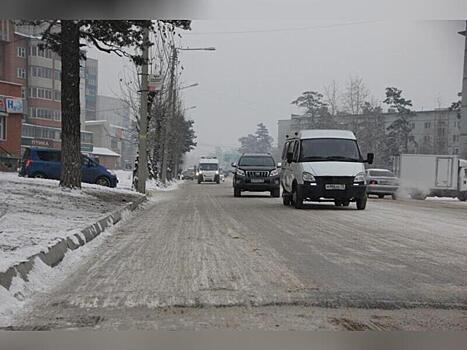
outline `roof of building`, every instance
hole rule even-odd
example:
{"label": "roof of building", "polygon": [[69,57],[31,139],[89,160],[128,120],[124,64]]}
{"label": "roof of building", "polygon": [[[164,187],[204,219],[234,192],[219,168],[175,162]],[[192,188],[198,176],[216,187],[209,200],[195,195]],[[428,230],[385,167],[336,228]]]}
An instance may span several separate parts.
{"label": "roof of building", "polygon": [[116,157],[120,157],[120,154],[117,153],[107,148],[99,147],[93,147],[93,151],[88,153],[93,155],[100,156],[107,156]]}
{"label": "roof of building", "polygon": [[90,121],[85,121],[85,124],[88,125],[99,125],[103,124],[108,123],[107,120],[88,120]]}
{"label": "roof of building", "polygon": [[351,139],[355,140],[356,138],[352,131],[344,130],[327,130],[316,129],[312,130],[303,130],[298,132],[297,135],[288,135],[292,138],[296,137],[302,139],[325,138],[332,138]]}

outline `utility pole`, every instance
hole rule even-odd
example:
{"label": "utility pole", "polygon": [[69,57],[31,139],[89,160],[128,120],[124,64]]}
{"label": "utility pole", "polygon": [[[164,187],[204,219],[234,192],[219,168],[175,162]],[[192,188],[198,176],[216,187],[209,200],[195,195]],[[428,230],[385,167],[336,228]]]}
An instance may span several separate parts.
{"label": "utility pole", "polygon": [[177,58],[177,50],[174,45],[172,48],[171,69],[170,74],[169,97],[170,109],[168,114],[167,112],[165,123],[164,144],[162,161],[161,178],[162,181],[165,185],[167,178],[167,172],[169,152],[169,140],[171,128],[171,124],[172,120],[175,116],[176,104],[175,74],[175,69]]}
{"label": "utility pole", "polygon": [[139,138],[138,157],[138,173],[137,191],[144,194],[146,191],[146,181],[148,172],[147,165],[147,140],[148,118],[148,74],[149,52],[149,28],[144,28],[143,35],[143,50],[142,54],[143,62],[141,73],[141,90],[140,113]]}

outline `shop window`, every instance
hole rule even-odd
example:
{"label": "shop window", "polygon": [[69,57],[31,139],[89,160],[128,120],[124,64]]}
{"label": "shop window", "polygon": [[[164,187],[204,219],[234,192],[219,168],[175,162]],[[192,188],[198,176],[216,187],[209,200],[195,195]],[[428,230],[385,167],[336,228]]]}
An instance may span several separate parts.
{"label": "shop window", "polygon": [[1,115],[0,116],[0,139],[2,140],[6,140],[6,117]]}

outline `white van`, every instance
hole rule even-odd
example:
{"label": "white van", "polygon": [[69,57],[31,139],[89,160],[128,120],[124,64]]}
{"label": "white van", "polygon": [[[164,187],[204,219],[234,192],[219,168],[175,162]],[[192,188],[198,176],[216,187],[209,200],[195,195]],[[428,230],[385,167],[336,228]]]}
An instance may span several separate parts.
{"label": "white van", "polygon": [[220,183],[220,177],[219,160],[215,157],[201,157],[199,163],[197,172],[197,176],[198,184],[205,182],[214,182],[218,184]]}
{"label": "white van", "polygon": [[354,134],[350,131],[342,130],[303,130],[288,138],[283,148],[282,159],[281,183],[283,190],[283,205],[292,205],[296,208],[303,208],[303,201],[333,201],[336,206],[348,206],[350,202],[356,202],[357,209],[361,210],[365,209],[367,200],[366,187],[366,180],[364,163],[372,164],[374,155],[369,153],[366,160],[363,159]]}

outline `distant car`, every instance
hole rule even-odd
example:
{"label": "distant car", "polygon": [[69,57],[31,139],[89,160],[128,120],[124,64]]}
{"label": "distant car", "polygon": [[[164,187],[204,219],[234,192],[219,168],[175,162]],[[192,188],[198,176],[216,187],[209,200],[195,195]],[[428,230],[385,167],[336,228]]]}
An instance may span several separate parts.
{"label": "distant car", "polygon": [[[54,149],[34,147],[26,149],[23,156],[22,163],[19,173],[20,176],[35,178],[60,179],[62,166],[61,163],[61,151]],[[96,184],[109,187],[116,187],[118,182],[117,176],[88,156],[82,155],[82,182]]]}
{"label": "distant car", "polygon": [[182,179],[185,180],[194,180],[195,178],[195,174],[193,170],[186,170],[182,172]]}
{"label": "distant car", "polygon": [[391,195],[393,199],[396,199],[398,188],[399,190],[399,180],[390,170],[384,169],[366,169],[367,183],[367,195],[377,195],[380,199],[387,195]]}

